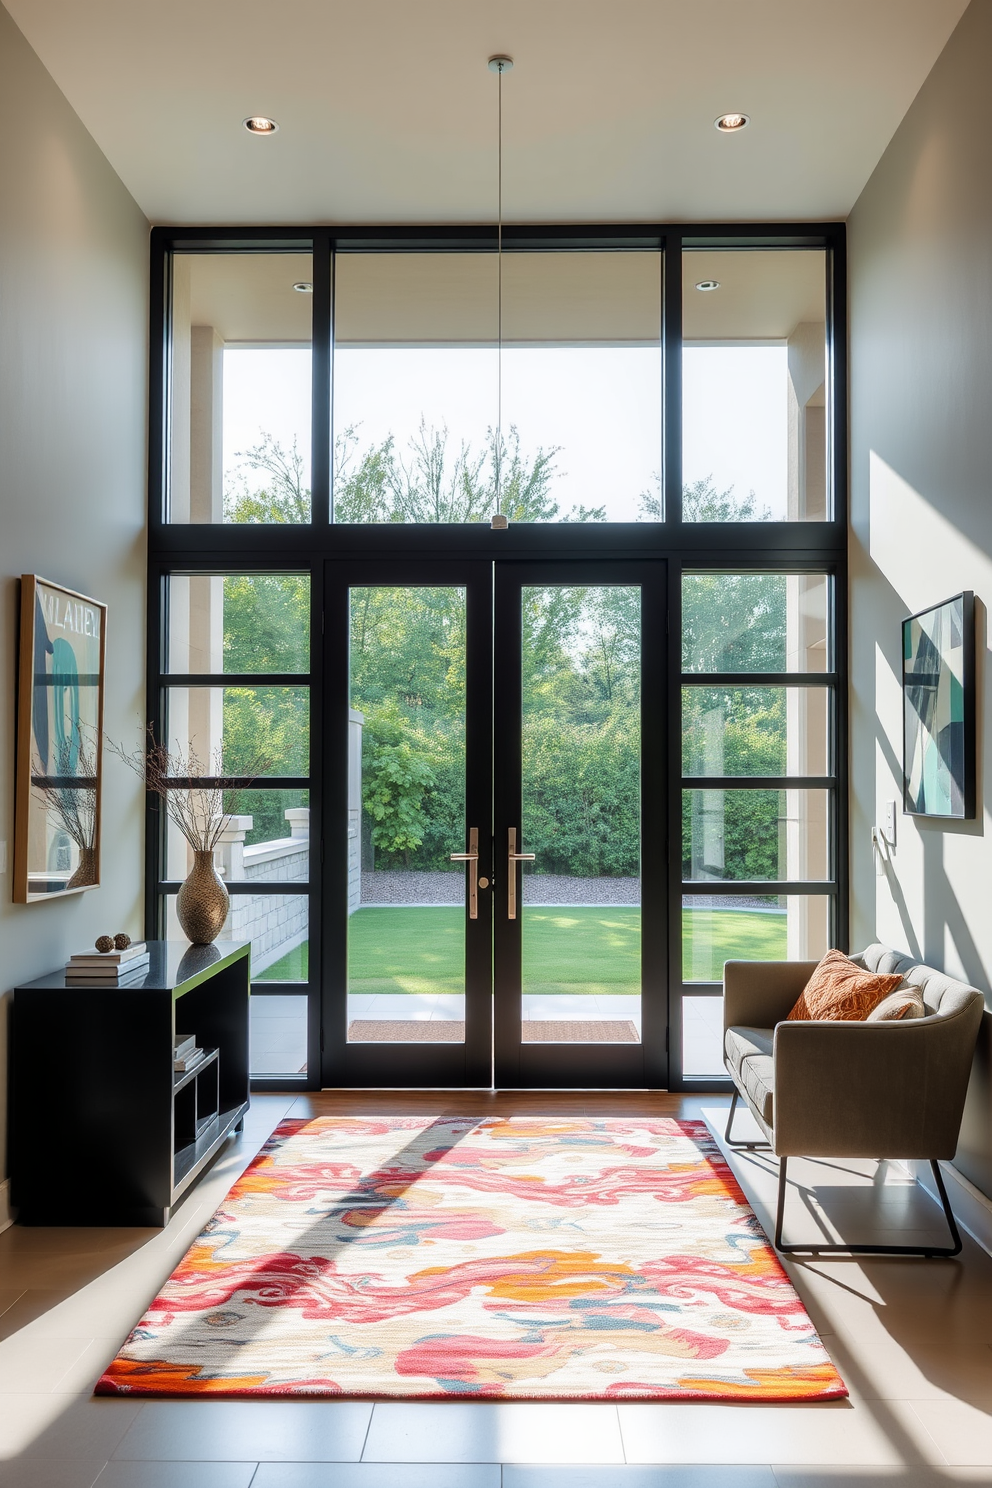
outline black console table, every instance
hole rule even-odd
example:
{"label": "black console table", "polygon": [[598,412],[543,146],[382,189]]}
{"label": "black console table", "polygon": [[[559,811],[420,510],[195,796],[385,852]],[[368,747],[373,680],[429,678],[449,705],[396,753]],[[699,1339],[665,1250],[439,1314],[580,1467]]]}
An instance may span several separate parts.
{"label": "black console table", "polygon": [[[229,1135],[240,1128],[249,1104],[249,942],[194,947],[185,942],[149,942],[150,961],[143,977],[128,985],[67,985],[63,970],[14,989],[11,1036],[11,1195],[20,1223],[46,1225],[165,1225],[177,1203],[216,1156]],[[199,1047],[215,1052],[191,1073],[174,1074],[175,1035],[195,1035]]]}

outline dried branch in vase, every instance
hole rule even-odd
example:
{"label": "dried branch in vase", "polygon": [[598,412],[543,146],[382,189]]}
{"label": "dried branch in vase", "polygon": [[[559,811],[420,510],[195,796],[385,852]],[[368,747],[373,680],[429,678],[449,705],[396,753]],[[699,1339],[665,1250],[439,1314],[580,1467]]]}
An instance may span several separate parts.
{"label": "dried branch in vase", "polygon": [[149,726],[145,745],[129,752],[121,745],[108,738],[108,744],[113,753],[143,779],[146,790],[159,796],[170,819],[194,851],[214,851],[229,817],[237,814],[241,794],[270,768],[271,761],[263,755],[254,756],[235,777],[222,774],[222,749],[215,749],[210,770],[193,749],[183,750],[178,743],[172,751],[155,739],[153,731]]}
{"label": "dried branch in vase", "polygon": [[31,779],[33,793],[45,806],[50,819],[65,832],[81,851],[95,847],[97,820],[97,766],[95,748],[90,753],[78,738],[58,744],[55,751],[55,770],[50,774],[33,773]]}

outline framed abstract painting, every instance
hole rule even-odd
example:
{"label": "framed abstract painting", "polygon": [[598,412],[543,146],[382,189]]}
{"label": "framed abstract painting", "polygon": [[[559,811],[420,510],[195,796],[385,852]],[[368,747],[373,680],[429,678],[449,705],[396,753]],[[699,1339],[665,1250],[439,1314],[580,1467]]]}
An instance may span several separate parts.
{"label": "framed abstract painting", "polygon": [[976,737],[974,592],[966,591],[902,621],[904,811],[915,815],[966,820],[976,817]]}
{"label": "framed abstract painting", "polygon": [[13,898],[18,903],[36,902],[94,887],[99,884],[99,853],[106,616],[106,605],[34,575],[23,575],[21,582],[21,603]]}

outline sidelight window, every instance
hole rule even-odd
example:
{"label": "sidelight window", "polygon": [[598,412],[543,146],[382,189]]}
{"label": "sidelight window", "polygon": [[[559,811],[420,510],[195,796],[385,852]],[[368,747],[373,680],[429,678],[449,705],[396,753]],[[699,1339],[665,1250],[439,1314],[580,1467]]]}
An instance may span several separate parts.
{"label": "sidelight window", "polygon": [[[184,790],[183,771],[229,781],[219,803],[224,820],[214,862],[230,894],[230,911],[218,940],[251,941],[252,988],[265,993],[251,999],[251,1069],[254,1076],[301,1079],[307,1075],[311,1021],[309,1017],[311,833],[310,688],[310,576],[297,573],[172,572],[162,581],[164,665],[151,690],[158,700],[157,736],[168,743],[178,791]],[[161,934],[182,940],[175,908],[178,889],[192,867],[191,848],[171,819],[159,833],[160,871],[156,909]]]}
{"label": "sidelight window", "polygon": [[702,983],[719,994],[725,960],[818,959],[835,939],[837,887],[836,673],[834,669],[834,584],[829,574],[707,571],[683,574],[682,701],[682,969],[684,982],[693,986],[692,1017],[684,1019],[683,1074],[703,1077],[721,1072],[720,1003],[717,995],[706,1001]]}

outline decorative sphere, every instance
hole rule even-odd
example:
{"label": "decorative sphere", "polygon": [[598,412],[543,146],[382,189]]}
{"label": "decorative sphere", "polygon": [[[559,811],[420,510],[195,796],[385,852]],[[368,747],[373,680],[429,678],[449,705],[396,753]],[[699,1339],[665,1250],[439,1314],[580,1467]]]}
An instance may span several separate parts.
{"label": "decorative sphere", "polygon": [[101,935],[95,940],[95,949],[103,954],[114,950],[114,941],[112,937],[108,935]]}
{"label": "decorative sphere", "polygon": [[127,933],[119,932],[113,938],[113,943],[115,950],[122,951],[130,947],[131,943],[131,938]]}

